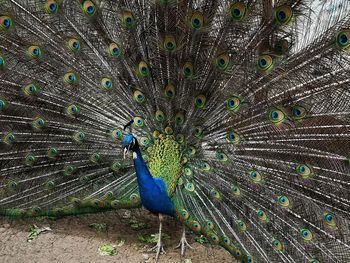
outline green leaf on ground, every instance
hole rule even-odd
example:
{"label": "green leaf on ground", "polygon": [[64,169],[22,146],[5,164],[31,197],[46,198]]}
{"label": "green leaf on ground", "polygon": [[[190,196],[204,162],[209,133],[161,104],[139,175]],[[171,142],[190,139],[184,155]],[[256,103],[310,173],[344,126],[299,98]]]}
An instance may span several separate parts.
{"label": "green leaf on ground", "polygon": [[129,224],[132,229],[134,230],[138,230],[147,229],[151,227],[147,224],[142,222],[140,222],[134,219],[130,219],[132,220],[129,220]]}
{"label": "green leaf on ground", "polygon": [[50,231],[52,231],[50,227],[44,227],[40,228],[35,225],[31,225],[28,237],[27,236],[27,241],[30,242],[36,238],[37,238],[37,236],[43,232]]}
{"label": "green leaf on ground", "polygon": [[209,243],[208,238],[203,235],[200,236],[195,238],[195,241],[201,244]]}
{"label": "green leaf on ground", "polygon": [[99,244],[98,251],[99,255],[106,256],[106,255],[108,256],[112,256],[117,254],[118,253],[116,249],[116,245],[114,244],[101,244],[100,246]]}
{"label": "green leaf on ground", "polygon": [[108,226],[106,223],[99,224],[95,223],[93,223],[88,226],[92,228],[93,228],[99,232],[107,232]]}

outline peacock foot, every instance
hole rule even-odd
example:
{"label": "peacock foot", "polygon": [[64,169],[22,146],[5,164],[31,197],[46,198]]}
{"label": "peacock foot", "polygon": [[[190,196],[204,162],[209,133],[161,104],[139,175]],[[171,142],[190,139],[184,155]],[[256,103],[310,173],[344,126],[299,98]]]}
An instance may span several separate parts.
{"label": "peacock foot", "polygon": [[159,240],[155,246],[148,250],[148,252],[156,252],[156,257],[154,257],[158,260],[160,256],[161,252],[163,255],[165,252],[162,242]]}
{"label": "peacock foot", "polygon": [[177,247],[176,245],[176,248],[180,248],[181,250],[181,256],[184,256],[185,254],[186,248],[194,249],[193,248],[188,242],[187,242],[185,230],[184,228],[182,236],[178,245]]}

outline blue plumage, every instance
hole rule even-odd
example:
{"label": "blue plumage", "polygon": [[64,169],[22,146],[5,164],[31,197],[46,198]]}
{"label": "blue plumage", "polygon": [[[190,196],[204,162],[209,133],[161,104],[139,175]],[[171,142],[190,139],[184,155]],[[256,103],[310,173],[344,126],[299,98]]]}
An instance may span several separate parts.
{"label": "blue plumage", "polygon": [[136,138],[131,134],[125,136],[123,144],[124,148],[128,150],[132,150],[134,155],[134,164],[136,172],[139,189],[139,192],[141,197],[141,201],[144,207],[153,213],[169,215],[170,216],[174,216],[174,210],[173,205],[167,193],[167,189],[164,181],[160,178],[153,178],[147,166],[144,161]]}

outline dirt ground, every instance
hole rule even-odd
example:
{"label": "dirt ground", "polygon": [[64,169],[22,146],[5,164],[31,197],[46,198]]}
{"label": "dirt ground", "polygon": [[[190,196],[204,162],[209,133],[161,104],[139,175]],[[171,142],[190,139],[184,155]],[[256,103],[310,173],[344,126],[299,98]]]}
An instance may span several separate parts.
{"label": "dirt ground", "polygon": [[[81,263],[98,262],[127,262],[134,263],[155,262],[154,253],[146,251],[153,246],[141,238],[158,232],[158,218],[144,209],[130,211],[122,210],[117,212],[113,211],[105,213],[88,215],[82,215],[78,217],[70,217],[54,220],[45,218],[33,219],[16,219],[0,217],[0,262],[13,263],[41,263],[62,262],[66,263],[77,262]],[[167,217],[163,226],[163,231],[171,237],[164,241],[166,253],[160,257],[159,263],[183,263],[216,262],[220,263],[235,262],[229,254],[223,248],[213,247],[207,243],[201,244],[195,241],[195,236],[188,233],[186,237],[195,250],[187,250],[185,257],[181,258],[179,250],[175,248],[180,239],[183,227],[172,219]],[[40,234],[30,242],[27,241],[30,228],[34,224],[39,227],[49,227],[53,230]],[[100,255],[97,248],[103,243],[110,244],[117,244],[115,255]],[[107,229],[95,229],[103,224],[107,224]],[[96,227],[90,227],[93,223]]]}

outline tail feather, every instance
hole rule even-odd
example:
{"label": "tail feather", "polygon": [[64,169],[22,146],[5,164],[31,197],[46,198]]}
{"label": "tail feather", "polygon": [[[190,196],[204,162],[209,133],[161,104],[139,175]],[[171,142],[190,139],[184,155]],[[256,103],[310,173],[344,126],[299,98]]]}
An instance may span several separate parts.
{"label": "tail feather", "polygon": [[327,2],[290,0],[268,1],[171,1],[114,1],[102,0],[56,1],[0,1],[0,134],[1,138],[0,161],[0,215],[19,217],[32,216],[62,216],[141,206],[135,173],[131,162],[122,160],[123,126],[132,119],[132,131],[139,140],[144,158],[148,159],[149,147],[160,137],[168,135],[178,142],[183,164],[181,176],[172,199],[174,203],[177,218],[197,234],[205,235],[212,243],[221,245],[243,262],[342,262],[348,260],[350,248],[349,151],[349,47],[345,40],[350,38],[349,2],[340,0]]}

